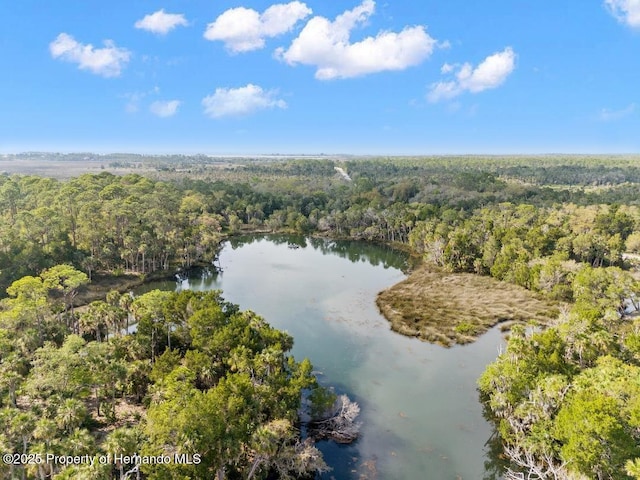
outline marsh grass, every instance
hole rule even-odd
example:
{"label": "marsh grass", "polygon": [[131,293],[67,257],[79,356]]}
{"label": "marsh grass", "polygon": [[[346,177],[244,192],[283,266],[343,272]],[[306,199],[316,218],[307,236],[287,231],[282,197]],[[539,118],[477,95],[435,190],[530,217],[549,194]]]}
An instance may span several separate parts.
{"label": "marsh grass", "polygon": [[532,322],[541,325],[547,324],[558,316],[559,310],[557,306],[518,286],[498,281],[489,277],[470,274],[457,274],[438,271],[422,266],[417,269],[405,280],[379,293],[376,302],[381,312],[389,321],[393,330],[404,335],[417,337],[421,340],[448,346],[473,342],[480,335],[499,323],[511,324]]}

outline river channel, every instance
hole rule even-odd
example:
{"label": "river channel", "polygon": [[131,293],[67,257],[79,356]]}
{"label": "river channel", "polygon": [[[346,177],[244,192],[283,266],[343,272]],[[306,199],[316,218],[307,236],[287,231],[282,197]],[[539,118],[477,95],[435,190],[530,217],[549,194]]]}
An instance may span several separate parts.
{"label": "river channel", "polygon": [[292,353],[299,360],[307,356],[312,362],[321,383],[333,387],[337,393],[346,393],[361,405],[362,436],[354,444],[345,446],[327,442],[319,444],[332,471],[322,475],[322,479],[352,480],[361,479],[498,479],[497,464],[490,451],[493,428],[483,417],[475,383],[486,365],[495,359],[503,339],[497,328],[490,331],[473,344],[447,349],[393,333],[375,305],[376,293],[405,278],[406,255],[384,247],[356,242],[343,242],[287,236],[254,236],[234,239],[226,243],[219,256],[220,273],[198,275],[178,283],[150,284],[148,288],[188,288],[198,290],[221,289],[225,299],[257,312],[275,327],[290,332],[295,341]]}

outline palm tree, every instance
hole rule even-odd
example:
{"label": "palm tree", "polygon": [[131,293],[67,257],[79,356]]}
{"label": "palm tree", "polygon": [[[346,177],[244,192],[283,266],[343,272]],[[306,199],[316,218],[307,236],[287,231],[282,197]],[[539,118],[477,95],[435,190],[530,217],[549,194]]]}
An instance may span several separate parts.
{"label": "palm tree", "polygon": [[47,418],[42,418],[37,421],[33,434],[34,438],[39,441],[43,443],[46,449],[50,449],[52,443],[55,439],[58,433],[58,427],[55,421],[51,419]]}
{"label": "palm tree", "polygon": [[[137,452],[141,443],[141,432],[135,428],[127,428],[123,427],[115,430],[109,434],[104,443],[104,448],[111,458],[118,459],[119,456],[130,456]],[[124,478],[125,472],[125,466],[123,462],[117,461],[115,463],[118,468],[119,468],[120,478]]]}
{"label": "palm tree", "polygon": [[118,306],[126,313],[126,332],[128,333],[129,329],[129,325],[132,314],[132,310],[131,310],[134,298],[132,294],[123,294],[120,298],[118,302]]}
{"label": "palm tree", "polygon": [[64,446],[66,454],[74,456],[90,455],[94,453],[96,449],[94,437],[90,434],[88,430],[83,428],[84,429],[76,429],[65,439]]}
{"label": "palm tree", "polygon": [[33,436],[33,432],[35,427],[36,418],[34,413],[30,411],[18,411],[9,421],[9,427],[8,431],[9,435],[14,437],[14,439],[22,443],[22,453],[26,454],[28,450],[28,446]]}
{"label": "palm tree", "polygon": [[87,417],[87,412],[84,403],[77,399],[69,398],[64,401],[63,404],[58,407],[56,418],[56,422],[59,428],[68,433],[69,433],[82,425]]}
{"label": "palm tree", "polygon": [[5,361],[0,364],[0,391],[4,390],[9,392],[9,402],[11,406],[16,407],[17,405],[16,390],[24,378],[16,371],[18,362],[10,361],[14,359],[5,359]]}
{"label": "palm tree", "polygon": [[[25,467],[30,478],[37,478],[41,480],[45,480],[53,475],[53,465],[44,461],[42,462],[36,462]],[[32,445],[29,450],[29,454],[44,459],[48,453],[52,453],[47,444],[40,442]]]}
{"label": "palm tree", "polygon": [[89,305],[87,310],[80,316],[78,324],[81,333],[86,334],[94,334],[98,342],[102,342],[102,330],[106,324],[106,319],[108,315],[108,304],[102,301],[94,301]]}
{"label": "palm tree", "polygon": [[640,479],[640,458],[637,458],[633,460],[628,460],[625,465],[627,475],[628,475],[635,478],[636,479]]}

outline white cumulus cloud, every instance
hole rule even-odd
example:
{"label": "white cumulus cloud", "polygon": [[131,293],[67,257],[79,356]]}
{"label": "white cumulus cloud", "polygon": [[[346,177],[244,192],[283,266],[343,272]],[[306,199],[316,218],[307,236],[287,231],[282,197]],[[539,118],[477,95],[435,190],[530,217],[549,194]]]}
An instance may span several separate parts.
{"label": "white cumulus cloud", "polygon": [[204,35],[206,39],[213,41],[222,41],[227,49],[234,53],[245,52],[264,48],[266,38],[275,37],[291,30],[297,22],[307,17],[313,12],[305,3],[294,1],[286,4],[276,4],[269,7],[261,14],[255,10],[243,7],[232,8],[224,12],[213,22],[208,25]]}
{"label": "white cumulus cloud", "polygon": [[489,56],[474,69],[469,62],[459,66],[446,64],[441,68],[441,73],[450,73],[457,69],[453,80],[432,84],[427,97],[429,101],[436,102],[445,99],[451,99],[465,92],[477,93],[482,91],[500,86],[512,72],[515,68],[516,54],[510,46],[501,51]]}
{"label": "white cumulus cloud", "polygon": [[188,22],[183,14],[173,14],[165,13],[164,8],[158,11],[147,15],[135,23],[135,28],[142,29],[160,35],[165,35],[172,30],[179,26],[188,26]]}
{"label": "white cumulus cloud", "polygon": [[621,22],[635,28],[640,28],[640,0],[605,0],[605,5],[612,14]]}
{"label": "white cumulus cloud", "polygon": [[446,63],[441,67],[441,72],[442,74],[446,74],[450,73],[454,70],[456,66]]}
{"label": "white cumulus cloud", "polygon": [[127,49],[117,47],[112,40],[104,40],[104,48],[96,48],[90,44],[83,44],[78,42],[70,35],[66,33],[61,33],[49,46],[50,52],[53,58],[62,60],[78,64],[80,69],[87,70],[105,77],[114,77],[119,76],[123,68],[130,59],[131,54]]}
{"label": "white cumulus cloud", "polygon": [[337,16],[333,22],[321,16],[312,17],[288,49],[280,48],[276,51],[276,57],[291,65],[300,64],[312,65],[317,68],[315,77],[322,80],[355,77],[372,73],[391,70],[402,70],[419,64],[431,54],[436,46],[436,40],[429,36],[423,26],[406,27],[399,32],[382,31],[374,37],[368,37],[358,42],[350,43],[350,32],[356,27],[366,22],[375,10],[375,2],[371,0],[364,0],[362,4]]}
{"label": "white cumulus cloud", "polygon": [[259,110],[273,108],[286,108],[287,104],[284,100],[276,98],[277,91],[271,90],[264,91],[259,85],[247,84],[246,86],[237,88],[217,88],[213,94],[205,97],[202,101],[205,114],[213,118],[218,118],[226,116],[239,116],[249,114]]}
{"label": "white cumulus cloud", "polygon": [[157,116],[163,118],[171,117],[177,113],[178,108],[181,104],[181,102],[177,100],[171,100],[169,101],[155,101],[151,104],[149,108],[152,113]]}

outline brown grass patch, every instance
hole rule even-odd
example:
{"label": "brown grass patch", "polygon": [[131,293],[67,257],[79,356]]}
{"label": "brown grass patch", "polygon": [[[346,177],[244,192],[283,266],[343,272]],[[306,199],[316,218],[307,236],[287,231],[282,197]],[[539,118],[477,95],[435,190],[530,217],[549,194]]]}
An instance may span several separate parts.
{"label": "brown grass patch", "polygon": [[405,280],[379,293],[376,302],[381,312],[389,321],[393,330],[404,335],[417,337],[421,340],[448,346],[473,342],[477,337],[498,323],[509,322],[508,324],[530,322],[544,325],[556,318],[559,312],[558,306],[538,297],[533,293],[521,287],[496,280],[489,277],[470,274],[457,274],[441,272],[422,266],[417,269]]}

